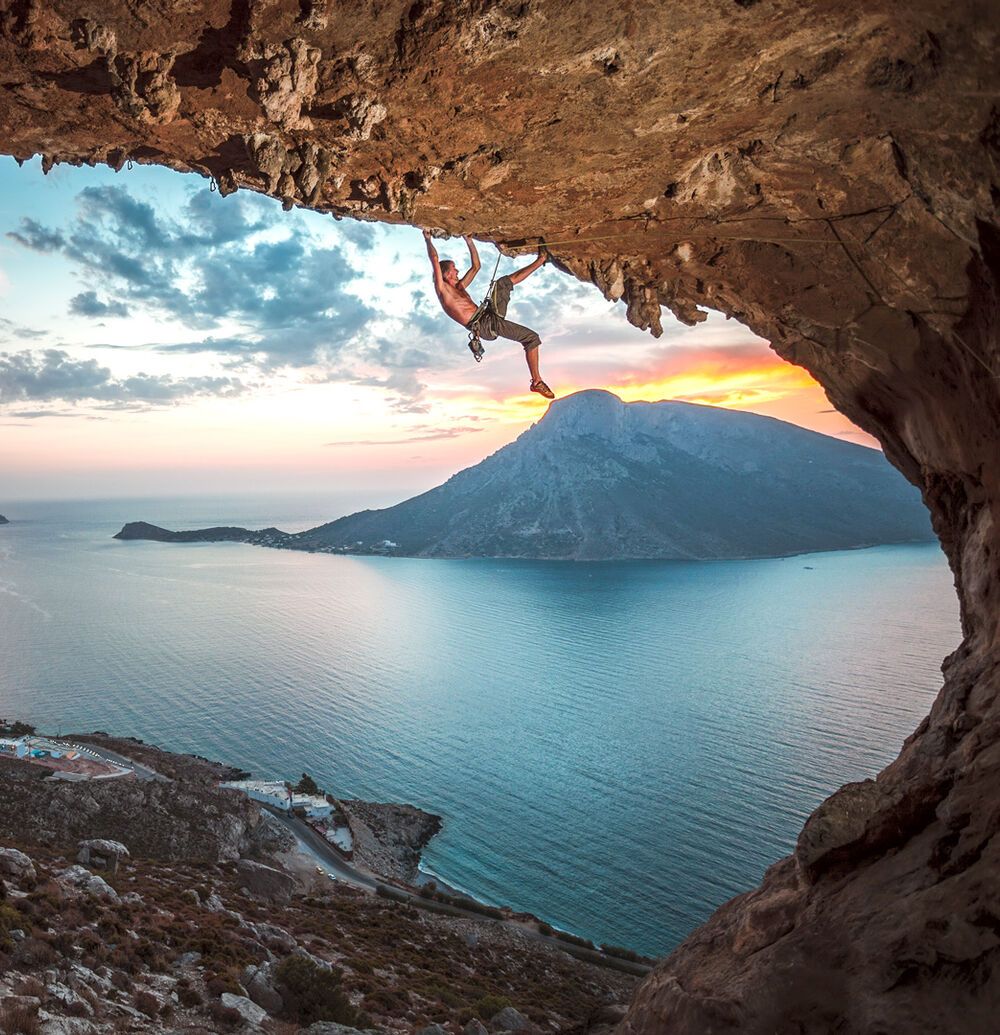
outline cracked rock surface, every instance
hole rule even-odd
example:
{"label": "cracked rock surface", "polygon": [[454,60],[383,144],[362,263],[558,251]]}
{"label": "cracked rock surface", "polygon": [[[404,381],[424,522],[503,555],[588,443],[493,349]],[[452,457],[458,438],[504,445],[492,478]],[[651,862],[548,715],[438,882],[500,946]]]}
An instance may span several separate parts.
{"label": "cracked rock surface", "polygon": [[921,489],[957,581],[965,640],[944,666],[945,683],[930,715],[878,778],[839,791],[807,822],[794,856],[774,865],[760,888],[726,905],[645,982],[621,1028],[625,1033],[980,1030],[998,1007],[1000,796],[1000,361],[997,10],[992,2],[713,0],[664,7],[641,0],[592,0],[575,6],[550,0],[360,1],[345,9],[313,0],[193,0],[184,4],[109,0],[0,0],[0,151],[52,163],[152,162],[213,176],[223,191],[254,189],[340,216],[403,222],[494,240],[507,249],[546,238],[560,267],[626,304],[630,321],[659,335],[661,306],[693,324],[709,306],[741,320],[821,381],[832,403],[881,441],[889,458]]}

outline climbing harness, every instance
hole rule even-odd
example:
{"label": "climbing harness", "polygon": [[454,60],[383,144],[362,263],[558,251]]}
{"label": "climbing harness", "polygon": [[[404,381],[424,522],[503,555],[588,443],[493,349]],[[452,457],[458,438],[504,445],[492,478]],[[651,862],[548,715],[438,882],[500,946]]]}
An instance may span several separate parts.
{"label": "climbing harness", "polygon": [[498,253],[498,257],[492,274],[490,283],[485,296],[466,326],[469,331],[469,339],[468,346],[476,362],[480,363],[484,357],[485,351],[477,331],[477,327],[479,320],[494,308],[493,299],[493,289],[502,253]]}

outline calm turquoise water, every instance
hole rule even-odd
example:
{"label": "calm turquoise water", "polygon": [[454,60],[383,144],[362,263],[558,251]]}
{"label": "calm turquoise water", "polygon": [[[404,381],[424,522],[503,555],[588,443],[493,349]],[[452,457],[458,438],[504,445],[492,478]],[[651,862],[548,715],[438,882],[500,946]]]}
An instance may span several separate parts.
{"label": "calm turquoise water", "polygon": [[524,908],[580,934],[654,953],[665,952],[724,900],[756,883],[769,864],[789,851],[807,812],[843,782],[871,775],[890,760],[928,708],[940,683],[940,661],[960,640],[951,576],[937,546],[908,546],[750,562],[593,564],[343,558],[273,551],[237,545],[120,543],[109,538],[126,520],[143,519],[179,528],[228,523],[301,529],[353,508],[324,503],[122,502],[4,506],[14,524],[0,528],[0,711],[52,730],[104,729],[198,752],[281,778],[309,770],[334,793],[412,802],[446,817],[444,830],[427,853],[426,865],[448,882],[488,900]]}

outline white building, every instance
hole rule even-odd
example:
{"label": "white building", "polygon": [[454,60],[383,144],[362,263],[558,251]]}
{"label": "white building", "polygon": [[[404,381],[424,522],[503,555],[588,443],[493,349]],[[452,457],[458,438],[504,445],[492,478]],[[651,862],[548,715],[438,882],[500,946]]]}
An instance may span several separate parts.
{"label": "white building", "polygon": [[297,809],[302,809],[309,818],[325,818],[331,815],[334,807],[322,796],[293,793],[292,798],[292,808]]}
{"label": "white building", "polygon": [[23,758],[27,756],[28,752],[28,746],[26,736],[14,738],[0,738],[0,755],[8,757]]}
{"label": "white building", "polygon": [[307,795],[291,791],[284,782],[276,781],[267,781],[247,780],[220,783],[221,787],[238,790],[255,800],[287,812],[293,809],[301,809],[309,818],[324,818],[332,813],[333,807],[323,796]]}

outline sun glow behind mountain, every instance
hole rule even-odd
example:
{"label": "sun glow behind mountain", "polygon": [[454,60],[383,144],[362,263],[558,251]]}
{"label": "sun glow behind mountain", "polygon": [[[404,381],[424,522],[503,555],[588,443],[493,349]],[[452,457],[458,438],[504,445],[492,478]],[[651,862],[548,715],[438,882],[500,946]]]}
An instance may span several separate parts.
{"label": "sun glow behind mountain", "polygon": [[[333,221],[312,212],[283,213],[276,202],[243,192],[222,200],[195,177],[136,167],[132,174],[58,167],[45,179],[34,162],[22,169],[3,159],[0,170],[0,463],[7,497],[309,490],[341,485],[404,495],[426,488],[494,451],[543,415],[546,403],[527,391],[527,371],[518,345],[492,341],[482,366],[470,361],[463,330],[443,317],[434,298],[422,242],[415,229]],[[682,326],[664,313],[664,335],[658,341],[626,324],[623,305],[608,302],[595,290],[547,267],[520,286],[511,304],[511,317],[540,330],[543,374],[560,396],[586,388],[605,387],[627,401],[677,399],[763,413],[869,445],[873,442],[833,409],[807,372],[784,362],[746,328],[715,313],[696,329]],[[471,291],[484,291],[496,252],[482,248],[484,271]],[[441,254],[466,262],[462,241],[441,242]],[[501,273],[522,263],[503,259]]]}

